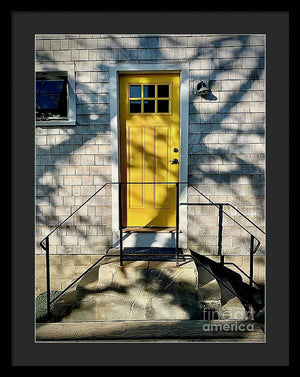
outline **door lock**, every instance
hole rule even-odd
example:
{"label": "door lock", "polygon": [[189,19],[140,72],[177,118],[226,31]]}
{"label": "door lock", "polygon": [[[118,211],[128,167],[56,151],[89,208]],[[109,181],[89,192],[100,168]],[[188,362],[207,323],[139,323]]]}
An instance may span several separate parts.
{"label": "door lock", "polygon": [[174,158],[175,159],[168,161],[171,162],[173,164],[179,164],[179,163],[178,159]]}
{"label": "door lock", "polygon": [[179,149],[175,147],[173,150],[174,153],[178,153],[179,151]]}

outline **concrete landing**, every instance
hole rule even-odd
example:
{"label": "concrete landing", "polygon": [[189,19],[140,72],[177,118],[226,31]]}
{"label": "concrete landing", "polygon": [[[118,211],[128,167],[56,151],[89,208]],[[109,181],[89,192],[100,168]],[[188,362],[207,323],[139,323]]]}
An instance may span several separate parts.
{"label": "concrete landing", "polygon": [[174,261],[144,260],[126,260],[121,268],[118,257],[107,257],[92,269],[79,281],[75,287],[61,296],[54,306],[54,321],[67,322],[108,321],[173,320],[210,320],[221,319],[220,314],[226,310],[226,319],[246,320],[245,309],[238,299],[230,296],[226,303],[222,301],[222,294],[219,283],[197,265],[192,259],[181,260],[177,268]]}
{"label": "concrete landing", "polygon": [[140,320],[189,319],[199,317],[198,309],[200,297],[197,292],[197,272],[194,263],[190,262],[176,268],[173,262],[149,261],[125,261],[121,268],[118,260],[107,260],[89,272],[79,283],[75,292],[62,297],[57,303],[55,313],[59,314],[60,307],[73,304],[72,309],[68,315],[64,315],[61,320],[65,322],[86,321]]}

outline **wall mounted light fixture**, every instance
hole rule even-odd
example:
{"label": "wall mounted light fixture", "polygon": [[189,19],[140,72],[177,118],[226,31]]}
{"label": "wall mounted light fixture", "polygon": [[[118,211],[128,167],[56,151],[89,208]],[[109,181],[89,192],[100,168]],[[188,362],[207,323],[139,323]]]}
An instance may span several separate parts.
{"label": "wall mounted light fixture", "polygon": [[197,84],[196,89],[196,91],[197,95],[201,95],[202,96],[207,94],[210,90],[203,81],[201,81]]}

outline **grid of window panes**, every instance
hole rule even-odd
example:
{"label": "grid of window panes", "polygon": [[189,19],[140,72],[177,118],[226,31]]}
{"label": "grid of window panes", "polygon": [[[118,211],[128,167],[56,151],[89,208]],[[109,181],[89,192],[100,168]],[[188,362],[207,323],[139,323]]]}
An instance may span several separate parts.
{"label": "grid of window panes", "polygon": [[155,113],[164,114],[170,114],[170,88],[169,84],[131,84],[129,90],[129,113],[134,114],[151,114]]}

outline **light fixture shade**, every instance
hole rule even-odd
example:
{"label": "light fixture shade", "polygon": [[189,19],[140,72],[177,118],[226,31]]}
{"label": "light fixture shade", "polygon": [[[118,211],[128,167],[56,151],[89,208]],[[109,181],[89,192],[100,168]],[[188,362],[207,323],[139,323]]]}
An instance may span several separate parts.
{"label": "light fixture shade", "polygon": [[202,81],[198,83],[197,86],[197,93],[201,95],[204,95],[208,93],[209,89],[203,81]]}
{"label": "light fixture shade", "polygon": [[208,88],[204,87],[200,88],[201,89],[197,91],[201,94],[206,94],[208,92]]}

